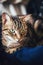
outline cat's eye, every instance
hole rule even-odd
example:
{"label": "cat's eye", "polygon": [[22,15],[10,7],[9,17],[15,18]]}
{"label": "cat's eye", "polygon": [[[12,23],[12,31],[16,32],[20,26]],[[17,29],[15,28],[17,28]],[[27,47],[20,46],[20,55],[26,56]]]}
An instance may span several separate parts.
{"label": "cat's eye", "polygon": [[9,30],[13,33],[15,33],[15,31],[13,29]]}

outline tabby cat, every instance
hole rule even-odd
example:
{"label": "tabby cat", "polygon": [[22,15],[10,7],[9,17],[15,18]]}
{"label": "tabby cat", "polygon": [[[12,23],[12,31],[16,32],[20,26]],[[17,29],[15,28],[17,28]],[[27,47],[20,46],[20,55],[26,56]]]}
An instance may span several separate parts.
{"label": "tabby cat", "polygon": [[4,47],[6,52],[13,53],[13,51],[16,51],[17,49],[21,49],[20,48],[25,46],[30,47],[34,47],[38,45],[43,45],[43,19],[37,18],[36,20],[35,17],[31,14],[23,16],[14,17],[14,18],[10,16],[6,13],[3,13],[2,16],[2,41],[3,47]]}
{"label": "tabby cat", "polygon": [[[3,45],[6,49],[4,49],[8,52],[11,48],[12,51],[14,49],[15,50],[19,47],[23,45],[20,43],[25,36],[26,36],[27,30],[27,26],[23,20],[18,18],[14,18],[14,19],[13,21],[12,17],[10,17],[7,13],[3,13],[2,16],[2,43]],[[7,47],[8,48],[6,48],[6,47]]]}

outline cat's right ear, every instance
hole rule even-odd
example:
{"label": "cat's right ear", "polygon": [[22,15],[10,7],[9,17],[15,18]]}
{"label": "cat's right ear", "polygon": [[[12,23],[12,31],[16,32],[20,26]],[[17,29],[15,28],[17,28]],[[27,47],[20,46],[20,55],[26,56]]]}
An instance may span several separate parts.
{"label": "cat's right ear", "polygon": [[2,24],[4,24],[6,19],[6,13],[2,13]]}
{"label": "cat's right ear", "polygon": [[5,13],[2,13],[2,24],[6,24],[5,23],[10,21],[10,17],[7,13],[3,12]]}

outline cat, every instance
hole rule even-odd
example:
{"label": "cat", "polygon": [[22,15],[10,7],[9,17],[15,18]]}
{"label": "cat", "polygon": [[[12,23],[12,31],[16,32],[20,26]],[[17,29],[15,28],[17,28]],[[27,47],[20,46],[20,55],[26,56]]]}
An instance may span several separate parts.
{"label": "cat", "polygon": [[16,50],[18,47],[22,45],[21,43],[20,45],[20,42],[24,37],[25,36],[27,31],[27,27],[24,21],[23,21],[18,18],[16,20],[16,17],[13,21],[12,17],[10,17],[7,13],[3,13],[2,16],[2,42],[3,46],[7,47],[7,49],[11,48],[12,50],[12,48]]}
{"label": "cat", "polygon": [[34,16],[31,14],[23,16],[14,17],[14,18],[10,16],[6,13],[3,13],[2,16],[2,43],[4,47],[6,52],[13,53],[13,51],[17,51],[16,50],[21,48],[22,47],[34,47],[39,45],[43,45],[43,20],[39,18],[38,19],[36,18],[35,20],[35,16]]}

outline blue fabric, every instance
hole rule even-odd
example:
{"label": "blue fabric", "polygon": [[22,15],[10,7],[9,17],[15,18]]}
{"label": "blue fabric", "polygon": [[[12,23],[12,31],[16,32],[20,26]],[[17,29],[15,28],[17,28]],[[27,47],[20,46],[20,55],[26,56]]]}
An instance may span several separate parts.
{"label": "blue fabric", "polygon": [[[16,61],[22,63],[22,65],[29,63],[27,64],[30,65],[38,65],[36,64],[41,65],[43,65],[43,46],[38,46],[33,48],[29,47],[28,48],[26,47],[22,48],[21,50],[17,51],[12,54],[3,53],[2,57],[3,55],[3,57],[6,56],[8,58],[6,59],[12,60],[9,62],[16,62]],[[19,60],[20,61],[18,61],[18,60]]]}
{"label": "blue fabric", "polygon": [[30,48],[22,48],[20,51],[16,52],[16,57],[21,61],[24,63],[31,63],[29,64],[33,63],[37,64],[38,63],[43,65],[43,46],[36,46],[38,47]]}

